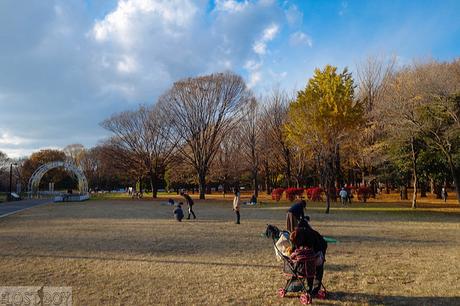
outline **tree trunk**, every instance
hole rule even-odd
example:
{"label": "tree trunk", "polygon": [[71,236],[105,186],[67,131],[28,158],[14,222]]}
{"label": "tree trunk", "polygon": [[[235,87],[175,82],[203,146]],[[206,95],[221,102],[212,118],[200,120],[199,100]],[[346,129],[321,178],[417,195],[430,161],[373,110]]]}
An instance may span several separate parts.
{"label": "tree trunk", "polygon": [[331,193],[333,190],[334,198],[336,194],[334,184],[336,177],[334,170],[334,163],[333,156],[329,156],[328,160],[326,163],[326,167],[327,167],[326,171],[325,180],[325,185],[326,191],[325,189],[326,197],[326,209],[325,214],[329,214],[330,211]]}
{"label": "tree trunk", "polygon": [[139,188],[138,192],[142,194],[143,192],[142,176],[140,177],[139,178]]}
{"label": "tree trunk", "polygon": [[440,185],[436,183],[434,188],[436,196],[436,199],[442,199],[442,195],[441,193],[442,189]]}
{"label": "tree trunk", "polygon": [[459,187],[460,181],[460,171],[455,171],[460,169],[456,169],[456,168],[453,162],[452,157],[450,154],[447,154],[449,169],[453,178],[456,191],[457,199],[457,201],[460,205],[460,185]]}
{"label": "tree trunk", "polygon": [[255,197],[258,198],[258,194],[259,190],[258,185],[258,178],[257,180],[258,173],[257,169],[254,169],[253,174],[254,193]]}
{"label": "tree trunk", "polygon": [[415,142],[414,138],[411,138],[412,161],[413,173],[413,189],[412,206],[411,206],[414,210],[417,206],[417,187],[418,183],[417,168],[417,153],[415,149]]}
{"label": "tree trunk", "polygon": [[286,149],[285,151],[286,159],[286,179],[287,187],[291,187],[291,160],[290,153],[289,149]]}
{"label": "tree trunk", "polygon": [[421,197],[427,197],[427,188],[426,183],[422,182],[420,185],[421,195]]}
{"label": "tree trunk", "polygon": [[205,199],[206,185],[206,178],[205,180],[206,175],[207,174],[203,173],[204,171],[203,172],[199,173],[198,172],[199,180],[199,199]]}
{"label": "tree trunk", "polygon": [[400,186],[401,200],[408,200],[408,196],[407,187],[405,184],[404,186]]}
{"label": "tree trunk", "polygon": [[340,154],[340,148],[339,144],[336,144],[335,149],[335,161],[336,175],[336,179],[337,187],[339,188],[344,186],[344,182],[343,178],[340,163],[341,165]]}
{"label": "tree trunk", "polygon": [[265,175],[265,184],[266,194],[269,195],[271,194],[270,177],[268,161],[265,161],[264,165]]}
{"label": "tree trunk", "polygon": [[155,173],[154,173],[151,169],[149,173],[150,179],[150,184],[152,192],[152,198],[155,199],[157,198],[157,177]]}
{"label": "tree trunk", "polygon": [[370,182],[370,186],[371,194],[370,196],[375,199],[376,195],[376,184],[375,180],[373,180]]}
{"label": "tree trunk", "polygon": [[433,178],[430,178],[430,191],[432,195],[435,195],[436,194],[435,189],[435,183]]}

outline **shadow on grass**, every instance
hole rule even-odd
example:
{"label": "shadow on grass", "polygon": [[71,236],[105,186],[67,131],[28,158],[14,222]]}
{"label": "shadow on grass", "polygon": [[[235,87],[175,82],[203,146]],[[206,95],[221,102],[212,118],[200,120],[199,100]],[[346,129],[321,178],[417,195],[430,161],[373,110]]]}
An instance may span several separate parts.
{"label": "shadow on grass", "polygon": [[385,236],[371,236],[364,234],[362,235],[334,235],[334,239],[338,239],[339,243],[348,242],[359,242],[357,243],[367,242],[376,243],[374,242],[382,243],[386,243],[405,244],[409,243],[414,244],[428,244],[432,245],[445,244],[445,241],[438,239],[439,240],[433,239],[410,239],[402,237],[402,238],[393,237]]}
{"label": "shadow on grass", "polygon": [[[121,258],[106,256],[94,256],[72,255],[37,254],[33,254],[29,255],[25,254],[0,254],[0,257],[27,258],[44,258],[70,260],[96,260],[105,261],[128,262],[153,263],[161,264],[188,265],[222,266],[230,267],[253,268],[276,269],[281,272],[283,270],[281,263],[276,265],[244,263],[231,263],[212,261],[202,261],[180,260],[159,259],[137,258]],[[351,266],[343,265],[327,264],[325,268],[326,271],[343,271],[349,268]]]}
{"label": "shadow on grass", "polygon": [[460,296],[448,297],[444,297],[418,296],[414,297],[408,296],[402,296],[380,295],[376,294],[360,293],[342,292],[330,292],[328,295],[328,300],[333,300],[341,302],[354,303],[358,304],[367,303],[371,305],[440,305],[460,305]]}

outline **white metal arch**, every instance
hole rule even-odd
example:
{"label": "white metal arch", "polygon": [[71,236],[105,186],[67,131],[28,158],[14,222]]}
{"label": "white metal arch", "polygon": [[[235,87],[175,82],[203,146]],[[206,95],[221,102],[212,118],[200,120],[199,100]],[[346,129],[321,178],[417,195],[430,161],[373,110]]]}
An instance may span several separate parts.
{"label": "white metal arch", "polygon": [[70,162],[66,161],[67,162],[59,161],[55,161],[39,166],[41,167],[37,168],[30,178],[28,184],[28,189],[29,197],[31,197],[38,192],[39,185],[42,178],[49,170],[56,168],[63,167],[67,171],[74,173],[77,176],[79,192],[83,194],[88,193],[88,183],[86,178],[81,168],[78,167],[74,164]]}

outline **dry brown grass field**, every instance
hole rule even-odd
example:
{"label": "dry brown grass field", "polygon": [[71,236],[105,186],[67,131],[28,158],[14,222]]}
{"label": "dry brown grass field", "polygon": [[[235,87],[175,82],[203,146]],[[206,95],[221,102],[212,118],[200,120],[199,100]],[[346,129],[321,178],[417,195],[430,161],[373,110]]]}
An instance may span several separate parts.
{"label": "dry brown grass field", "polygon": [[[213,197],[205,201],[196,201],[195,209],[198,219],[179,223],[172,220],[172,208],[161,204],[166,201],[105,200],[76,203],[52,204],[34,208],[0,220],[0,284],[14,286],[72,286],[74,305],[185,305],[301,305],[297,296],[283,298],[277,297],[277,289],[285,283],[280,263],[276,261],[271,241],[260,236],[268,222],[283,228],[287,203],[265,203],[258,207],[242,207],[242,225],[235,225],[230,198]],[[381,202],[354,204],[344,209],[335,204],[329,215],[324,214],[324,203],[309,204],[307,210],[313,226],[325,236],[336,238],[340,243],[329,245],[324,279],[324,283],[330,293],[328,300],[313,302],[319,305],[460,305],[460,210],[457,204],[441,205],[435,201],[421,203],[421,208],[413,212],[407,203],[395,204],[389,198]]]}

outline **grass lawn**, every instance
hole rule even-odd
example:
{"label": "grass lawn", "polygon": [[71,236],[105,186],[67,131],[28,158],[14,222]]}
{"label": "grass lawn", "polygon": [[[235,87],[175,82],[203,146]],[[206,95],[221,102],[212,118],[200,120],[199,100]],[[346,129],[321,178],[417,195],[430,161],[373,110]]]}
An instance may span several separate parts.
{"label": "grass lawn", "polygon": [[[242,207],[242,225],[235,225],[230,196],[225,200],[215,197],[205,201],[196,201],[195,211],[198,219],[179,223],[172,220],[172,208],[161,204],[166,198],[161,201],[117,199],[45,205],[0,220],[0,284],[14,286],[41,285],[73,287],[73,305],[147,305],[151,304],[238,305],[301,305],[298,298],[278,298],[277,291],[285,282],[280,263],[276,261],[271,241],[260,236],[268,222],[283,228],[287,203],[266,203],[259,207]],[[421,208],[413,212],[406,203],[398,204],[383,201],[343,208],[333,207],[329,216],[323,213],[323,204],[310,204],[307,210],[313,226],[324,235],[338,239],[339,244],[329,244],[324,280],[330,295],[327,301],[313,301],[320,305],[460,305],[460,208],[453,204],[440,209],[438,204],[421,203]]]}

